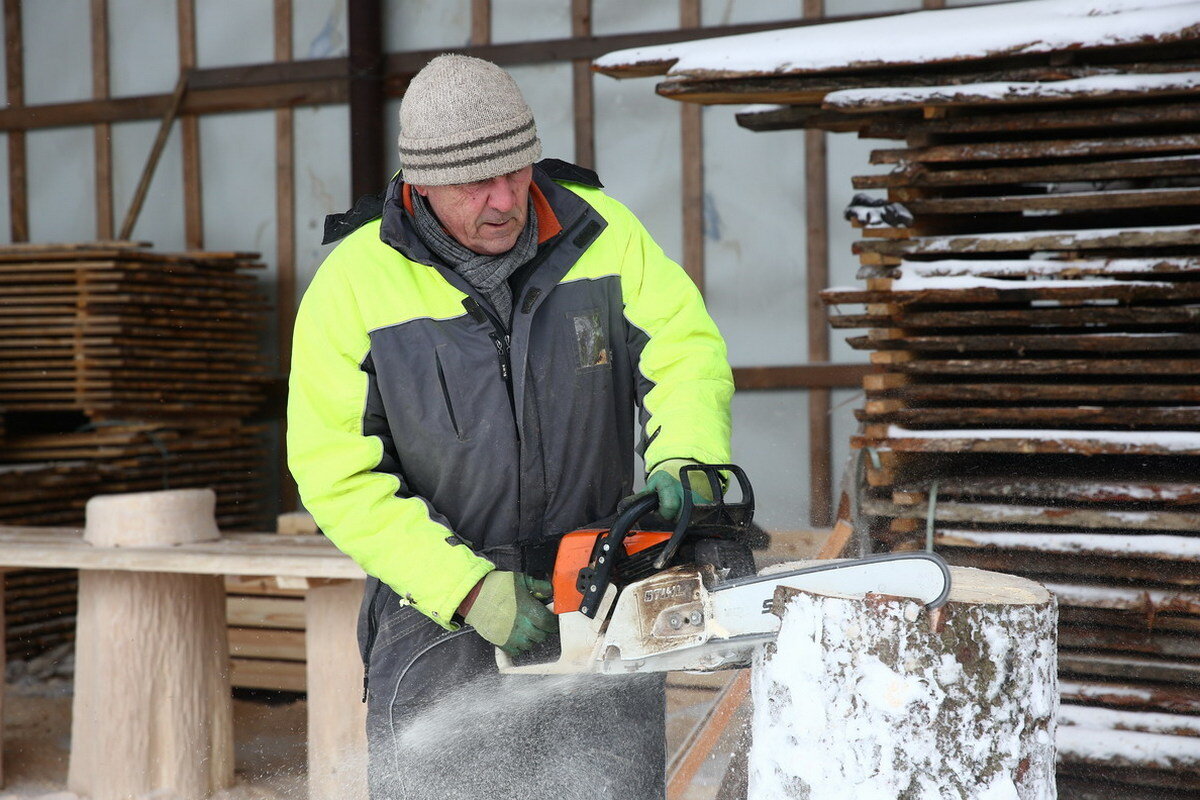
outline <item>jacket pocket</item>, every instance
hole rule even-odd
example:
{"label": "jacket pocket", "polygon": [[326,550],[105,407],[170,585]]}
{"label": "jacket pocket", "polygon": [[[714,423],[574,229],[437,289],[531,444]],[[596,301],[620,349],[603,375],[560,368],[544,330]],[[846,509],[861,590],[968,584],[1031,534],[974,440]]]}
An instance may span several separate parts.
{"label": "jacket pocket", "polygon": [[439,346],[435,350],[436,373],[450,423],[456,437],[462,440],[464,436],[455,410],[454,403],[446,377],[446,371],[441,352],[444,346]]}
{"label": "jacket pocket", "polygon": [[567,312],[569,330],[573,335],[577,360],[578,371],[600,369],[611,370],[612,353],[610,348],[607,316],[600,308]]}

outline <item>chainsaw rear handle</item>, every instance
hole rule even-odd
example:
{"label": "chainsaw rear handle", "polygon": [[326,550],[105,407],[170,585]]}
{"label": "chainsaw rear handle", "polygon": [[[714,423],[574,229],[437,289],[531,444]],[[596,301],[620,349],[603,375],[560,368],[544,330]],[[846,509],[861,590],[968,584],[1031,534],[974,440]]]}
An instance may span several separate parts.
{"label": "chainsaw rear handle", "polygon": [[[683,490],[683,505],[673,534],[654,563],[654,568],[660,570],[674,557],[689,529],[699,533],[718,530],[745,530],[753,518],[754,502],[753,490],[745,473],[740,467],[730,464],[717,465],[689,464],[680,469],[680,479]],[[580,571],[580,590],[583,597],[579,612],[593,619],[609,584],[615,560],[623,553],[623,541],[641,518],[659,507],[657,494],[651,493],[636,498],[618,514],[609,530],[598,539],[594,565]],[[691,492],[691,473],[698,473],[708,478],[714,499],[712,503],[695,504]],[[737,479],[743,500],[738,503],[727,503],[722,489],[722,471],[728,471]]]}
{"label": "chainsaw rear handle", "polygon": [[[688,464],[681,468],[679,476],[683,489],[683,506],[673,534],[654,563],[654,569],[662,570],[676,554],[689,528],[696,532],[704,533],[708,529],[727,529],[744,530],[749,527],[754,511],[754,496],[753,489],[744,471],[739,466],[731,464],[710,465],[706,464]],[[697,473],[707,478],[714,500],[697,507],[693,501],[691,475]],[[728,503],[723,490],[721,471],[727,471],[737,480],[742,496],[741,503]]]}
{"label": "chainsaw rear handle", "polygon": [[651,493],[635,499],[617,516],[609,530],[599,538],[596,548],[597,555],[594,566],[580,571],[581,591],[583,597],[580,612],[590,618],[594,618],[611,578],[611,572],[617,556],[622,550],[624,540],[634,526],[643,516],[658,509],[659,503],[657,494]]}

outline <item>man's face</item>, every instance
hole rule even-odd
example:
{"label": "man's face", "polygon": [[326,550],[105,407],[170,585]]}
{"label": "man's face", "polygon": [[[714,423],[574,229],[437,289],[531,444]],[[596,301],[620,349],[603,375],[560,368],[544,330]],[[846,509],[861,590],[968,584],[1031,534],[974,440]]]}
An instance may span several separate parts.
{"label": "man's face", "polygon": [[529,189],[532,178],[532,165],[520,170],[495,177],[489,180],[471,183],[440,186],[414,186],[415,190],[426,199],[447,232],[462,245],[477,253],[488,255],[498,255],[511,249],[527,222]]}

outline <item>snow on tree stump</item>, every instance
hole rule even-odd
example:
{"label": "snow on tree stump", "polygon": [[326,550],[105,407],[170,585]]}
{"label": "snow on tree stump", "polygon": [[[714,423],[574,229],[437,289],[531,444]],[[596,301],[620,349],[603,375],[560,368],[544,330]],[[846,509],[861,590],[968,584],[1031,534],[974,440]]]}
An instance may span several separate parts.
{"label": "snow on tree stump", "polygon": [[864,597],[828,596],[780,588],[773,609],[782,619],[777,640],[757,654],[752,668],[753,713],[749,800],[865,800],[1041,800],[1055,797],[1055,723],[1058,703],[1056,665],[1056,601],[1042,586],[1024,578],[972,569],[953,568],[949,603],[931,614],[916,600],[870,595]]}
{"label": "snow on tree stump", "polygon": [[[75,684],[68,789],[93,800],[124,800],[149,796],[199,800],[233,783],[232,711],[223,578],[216,576],[164,573],[88,570],[79,573]],[[93,497],[87,504],[84,540],[98,547],[157,546],[219,539],[214,516],[215,496],[211,490],[178,490]]]}

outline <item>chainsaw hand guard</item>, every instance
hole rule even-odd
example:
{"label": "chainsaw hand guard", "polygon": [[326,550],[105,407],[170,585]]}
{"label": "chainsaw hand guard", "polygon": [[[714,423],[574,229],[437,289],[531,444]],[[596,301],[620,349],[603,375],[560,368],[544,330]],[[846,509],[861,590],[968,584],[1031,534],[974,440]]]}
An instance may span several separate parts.
{"label": "chainsaw hand guard", "polygon": [[[752,487],[745,473],[740,467],[730,464],[716,465],[692,464],[683,466],[679,475],[683,490],[683,507],[673,534],[654,563],[655,569],[663,569],[675,556],[687,533],[703,536],[728,536],[730,532],[741,532],[748,528],[753,518],[754,506],[754,496]],[[693,498],[691,474],[701,474],[707,479],[712,490],[713,502],[696,505]],[[722,471],[728,471],[736,478],[742,497],[740,503],[729,503],[726,499],[727,492],[722,490]]]}

